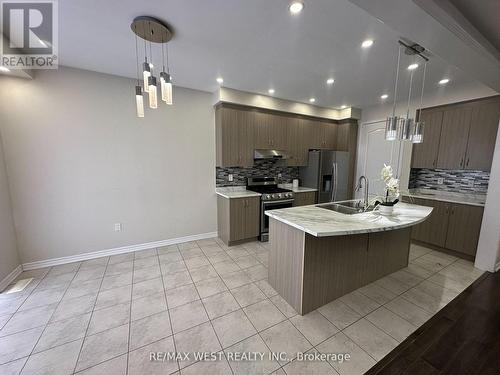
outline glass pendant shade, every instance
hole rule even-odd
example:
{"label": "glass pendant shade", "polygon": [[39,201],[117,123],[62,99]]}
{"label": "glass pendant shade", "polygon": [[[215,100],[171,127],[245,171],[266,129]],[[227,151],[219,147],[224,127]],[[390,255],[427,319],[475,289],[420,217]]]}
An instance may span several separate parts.
{"label": "glass pendant shade", "polygon": [[391,116],[387,118],[386,123],[385,134],[385,138],[386,140],[391,141],[396,140],[397,136],[398,122],[398,117],[396,116]]}
{"label": "glass pendant shade", "polygon": [[148,79],[148,83],[149,101],[149,107],[153,109],[156,109],[158,105],[157,92],[157,82],[156,77],[152,76],[151,75]]}
{"label": "glass pendant shade", "polygon": [[411,139],[412,143],[422,143],[424,134],[425,122],[423,121],[419,121],[414,124],[414,126]]}
{"label": "glass pendant shade", "polygon": [[410,140],[412,135],[412,131],[413,119],[409,118],[402,118],[400,119],[399,132],[399,139],[402,140]]}
{"label": "glass pendant shade", "polygon": [[169,74],[165,72],[161,72],[160,74],[161,90],[162,96],[162,100],[166,102],[166,104],[171,105],[172,105],[172,89],[171,78]]}
{"label": "glass pendant shade", "polygon": [[142,87],[138,85],[139,86],[135,86],[136,100],[136,107],[137,117],[142,118],[144,117],[144,104],[142,92]]}
{"label": "glass pendant shade", "polygon": [[146,92],[148,92],[149,89],[148,84],[148,80],[151,75],[151,70],[150,65],[147,61],[143,63],[143,72],[144,90]]}

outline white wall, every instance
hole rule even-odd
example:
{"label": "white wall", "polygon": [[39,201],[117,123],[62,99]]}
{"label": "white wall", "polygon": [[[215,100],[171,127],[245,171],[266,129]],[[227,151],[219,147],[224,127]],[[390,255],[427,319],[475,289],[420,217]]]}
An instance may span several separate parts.
{"label": "white wall", "polygon": [[19,264],[19,259],[16,244],[16,238],[14,228],[8,183],[4,161],[1,132],[0,133],[0,282],[8,276]]}
{"label": "white wall", "polygon": [[500,270],[500,126],[499,128],[496,140],[495,152],[493,159],[487,196],[484,212],[477,253],[475,262],[475,266],[481,269],[493,272]]}
{"label": "white wall", "polygon": [[[4,148],[20,257],[23,263],[142,243],[216,231],[215,165],[214,114],[209,93],[175,87],[174,92],[174,106],[161,104],[158,110],[146,110],[146,118],[139,119],[135,117],[134,80],[69,68],[61,68],[56,71],[39,71],[33,81],[1,77],[0,82],[0,125],[4,140]],[[114,232],[114,223],[123,223],[123,232]]]}
{"label": "white wall", "polygon": [[[435,94],[425,96],[423,102],[423,107],[430,107],[495,95],[498,93],[480,84],[474,84],[462,87],[454,87],[452,81],[448,87],[442,87],[436,88]],[[358,155],[360,155],[360,149],[366,146],[361,143],[360,131],[363,124],[380,121],[384,121],[388,115],[392,114],[392,101],[388,99],[388,102],[383,104],[362,109],[362,114],[358,131]],[[408,142],[404,142],[401,154],[400,167],[400,183],[401,189],[407,189],[409,180],[412,145]],[[407,102],[399,102],[397,106],[396,114],[401,116],[406,114]],[[410,115],[414,117],[417,108],[420,104],[420,98],[413,100],[410,104]],[[356,171],[356,179],[362,174],[362,161],[358,157]],[[425,137],[425,129],[424,131],[424,139]]]}

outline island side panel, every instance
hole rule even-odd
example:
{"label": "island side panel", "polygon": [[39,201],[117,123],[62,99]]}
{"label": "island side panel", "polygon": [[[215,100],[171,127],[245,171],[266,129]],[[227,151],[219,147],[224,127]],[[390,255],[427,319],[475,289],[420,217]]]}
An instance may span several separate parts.
{"label": "island side panel", "polygon": [[293,227],[283,223],[270,217],[269,232],[269,236],[271,247],[269,255],[268,276],[268,280],[271,286],[300,314],[302,314],[303,278],[304,252],[304,245],[305,233]]}
{"label": "island side panel", "polygon": [[368,234],[324,237],[315,237],[306,233],[305,244],[304,277],[302,315],[326,304],[356,289],[362,284],[365,277],[365,273],[368,243]]}
{"label": "island side panel", "polygon": [[368,284],[385,276],[408,266],[409,258],[409,253],[411,238],[411,227],[402,229],[390,231],[373,233],[369,233],[369,244],[367,258],[366,276],[364,281],[364,285]]}
{"label": "island side panel", "polygon": [[366,234],[325,237],[316,237],[306,234],[305,241],[302,311],[296,310],[303,315],[340,297],[372,282],[407,266],[408,262],[411,228]]}

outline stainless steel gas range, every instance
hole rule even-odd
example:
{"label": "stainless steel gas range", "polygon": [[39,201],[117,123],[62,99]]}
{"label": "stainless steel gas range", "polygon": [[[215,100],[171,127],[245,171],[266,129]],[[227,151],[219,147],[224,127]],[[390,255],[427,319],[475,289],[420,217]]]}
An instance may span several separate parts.
{"label": "stainless steel gas range", "polygon": [[255,177],[253,178],[248,178],[247,183],[247,189],[261,194],[260,225],[260,233],[259,240],[263,242],[268,241],[269,235],[269,217],[265,215],[266,210],[271,210],[293,207],[294,196],[293,191],[281,188],[278,187],[278,179],[274,177]]}

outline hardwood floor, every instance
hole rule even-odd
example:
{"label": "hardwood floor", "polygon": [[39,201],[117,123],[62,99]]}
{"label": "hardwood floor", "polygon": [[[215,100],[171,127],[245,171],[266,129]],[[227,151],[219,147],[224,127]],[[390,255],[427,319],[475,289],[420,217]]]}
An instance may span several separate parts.
{"label": "hardwood floor", "polygon": [[367,372],[367,374],[424,374],[428,375],[437,374],[500,374],[500,271],[495,274],[485,273],[455,299],[411,335],[383,359]]}

